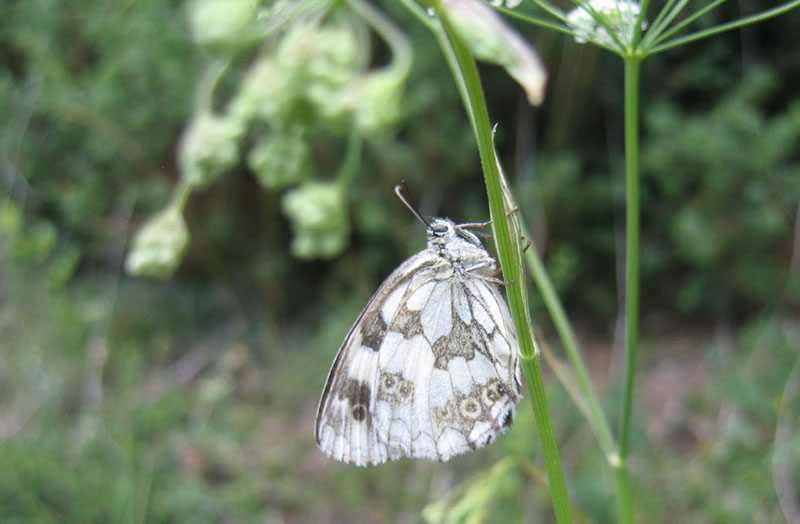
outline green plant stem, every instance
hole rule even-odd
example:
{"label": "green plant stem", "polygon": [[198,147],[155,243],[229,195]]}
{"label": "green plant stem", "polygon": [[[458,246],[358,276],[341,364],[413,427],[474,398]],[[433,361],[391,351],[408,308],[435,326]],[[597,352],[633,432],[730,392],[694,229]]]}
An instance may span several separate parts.
{"label": "green plant stem", "polygon": [[743,18],[729,23],[723,24],[682,37],[655,46],[648,50],[648,54],[650,55],[670,49],[730,30],[762,21],[777,16],[797,7],[800,6],[800,0],[793,1],[755,15]]}
{"label": "green plant stem", "polygon": [[[537,17],[517,12],[517,11],[500,6],[493,6],[494,9],[510,17],[541,27],[550,29],[569,35],[573,35],[572,31],[569,27],[562,25]],[[547,12],[563,22],[567,19],[563,14],[553,8]],[[539,4],[545,6],[549,4]]]}
{"label": "green plant stem", "polygon": [[624,112],[625,148],[626,214],[625,291],[625,375],[619,434],[619,451],[618,462],[615,467],[615,476],[617,483],[620,519],[625,524],[632,522],[632,501],[631,486],[627,464],[627,458],[629,454],[637,353],[639,310],[640,201],[639,192],[639,175],[638,110],[640,58],[628,55],[624,60]]}
{"label": "green plant stem", "polygon": [[633,507],[632,490],[627,459],[622,460],[618,460],[612,465],[615,476],[616,490],[617,494],[619,522],[622,524],[633,524]]}
{"label": "green plant stem", "polygon": [[[545,0],[533,0],[536,5],[562,22],[566,22],[566,16],[562,10]],[[504,10],[508,10],[507,8],[503,8]]]}
{"label": "green plant stem", "polygon": [[[601,449],[610,461],[617,455],[616,444],[593,384],[573,329],[545,267],[536,249],[534,244],[525,252],[525,261],[561,341],[576,373],[576,380],[586,406],[585,414],[596,436]],[[531,238],[529,233],[523,229],[523,235],[527,238]]]}
{"label": "green plant stem", "polygon": [[499,170],[493,149],[491,127],[476,64],[466,46],[452,29],[441,9],[441,4],[437,4],[437,11],[455,52],[465,83],[480,155],[500,261],[504,278],[511,282],[506,289],[520,347],[521,360],[532,401],[534,415],[541,441],[556,519],[559,524],[572,523],[572,517],[565,480],[556,443],[555,434],[550,417],[540,360],[540,353],[535,345],[521,288],[524,276],[521,260],[516,256],[507,221]]}
{"label": "green plant stem", "polygon": [[619,434],[620,458],[627,458],[629,449],[637,349],[639,310],[639,251],[640,247],[639,220],[640,209],[639,196],[638,141],[638,97],[640,61],[636,58],[624,58],[624,107],[626,206],[625,301],[625,323],[626,327],[625,350],[625,369],[624,392]]}
{"label": "green plant stem", "polygon": [[[652,39],[647,43],[649,48],[666,40],[674,34],[704,15],[722,5],[726,0],[715,0],[693,14],[681,20],[680,22],[669,28],[669,31],[661,32],[667,27],[669,22],[658,27],[657,31],[654,31]],[[678,10],[679,12],[685,6],[686,0],[682,0],[683,3]],[[674,17],[669,20],[671,21]]]}
{"label": "green plant stem", "polygon": [[[525,254],[525,260],[540,294],[567,353],[577,374],[575,379],[580,389],[585,406],[583,411],[615,475],[619,522],[626,524],[633,523],[632,496],[630,478],[627,466],[627,459],[621,460],[613,437],[598,397],[594,388],[572,327],[541,259],[536,251],[536,246],[532,245]],[[530,239],[529,233],[524,229],[523,234]],[[581,404],[576,402],[580,409]]]}
{"label": "green plant stem", "polygon": [[394,67],[401,71],[402,75],[407,76],[412,64],[412,54],[411,44],[408,39],[401,30],[396,27],[392,21],[370,3],[363,0],[348,0],[350,5],[384,40],[389,46],[393,53],[393,62],[390,67]]}
{"label": "green plant stem", "polygon": [[[677,3],[669,2],[664,7],[645,35],[641,42],[643,48],[648,48],[652,46],[652,42],[661,36],[662,32],[683,9],[689,0],[679,0]],[[719,2],[723,2],[727,0],[716,0]]]}
{"label": "green plant stem", "polygon": [[466,106],[469,113],[470,122],[474,126],[471,110],[466,102],[468,99],[463,77],[460,73],[460,69],[451,44],[447,37],[442,26],[438,20],[427,15],[426,11],[419,6],[414,0],[400,0],[401,3],[421,22],[433,33],[443,53],[445,59],[450,69],[460,95]]}
{"label": "green plant stem", "polygon": [[360,164],[363,141],[361,134],[354,127],[349,134],[346,154],[335,178],[345,192],[358,173]]}

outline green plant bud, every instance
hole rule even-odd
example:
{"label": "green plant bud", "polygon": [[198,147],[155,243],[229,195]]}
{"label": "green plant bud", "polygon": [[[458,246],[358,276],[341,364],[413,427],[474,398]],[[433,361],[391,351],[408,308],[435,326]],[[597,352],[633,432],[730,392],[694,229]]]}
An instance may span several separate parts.
{"label": "green plant bud", "polygon": [[403,87],[406,75],[400,74],[393,70],[387,70],[367,74],[359,88],[353,92],[358,96],[354,99],[355,121],[360,131],[365,134],[379,134],[387,132],[400,118]]}
{"label": "green plant bud", "polygon": [[316,24],[303,23],[294,25],[282,40],[277,51],[277,63],[280,68],[306,77],[310,80],[341,86],[348,82],[363,62],[363,56],[358,46],[358,41],[352,29],[346,24],[320,26]]}
{"label": "green plant bud", "polygon": [[[628,0],[592,0],[587,3],[591,9],[596,15],[604,17],[607,23],[623,43],[628,43],[632,41],[636,24],[640,11],[639,3]],[[574,32],[574,37],[577,43],[584,43],[591,41],[613,47],[618,45],[605,27],[597,21],[594,15],[584,7],[577,7],[568,13],[566,23]],[[643,30],[648,25],[643,21]]]}
{"label": "green plant bud", "polygon": [[288,132],[286,133],[277,133],[258,141],[248,155],[248,165],[254,172],[262,186],[270,190],[279,190],[285,187],[299,183],[308,178],[312,167],[310,146],[299,132]]}
{"label": "green plant bud", "polygon": [[226,170],[234,166],[239,160],[238,142],[243,132],[243,125],[235,119],[218,117],[206,112],[196,115],[184,132],[179,148],[178,158],[182,176],[191,186],[204,186],[216,178]]}
{"label": "green plant bud", "polygon": [[169,207],[149,219],[136,235],[125,261],[125,268],[128,274],[135,276],[142,276],[156,278],[168,278],[172,276],[180,263],[189,243],[189,233],[181,213],[176,207]]}
{"label": "green plant bud", "polygon": [[506,70],[525,90],[529,102],[533,105],[539,105],[543,99],[546,73],[536,51],[490,7],[479,0],[448,0],[442,3],[445,16],[476,58],[503,66]]}
{"label": "green plant bud", "polygon": [[287,75],[280,69],[270,57],[263,56],[253,63],[247,71],[236,96],[231,102],[231,115],[244,126],[254,119],[270,122],[277,121],[284,113],[291,102],[293,96]]}
{"label": "green plant bud", "polygon": [[337,119],[343,116],[348,108],[345,89],[363,65],[364,56],[359,49],[357,38],[352,29],[345,24],[322,26],[304,23],[293,26],[281,42],[276,56],[278,68],[290,75],[292,89],[295,95],[310,101],[324,119]]}
{"label": "green plant bud", "polygon": [[291,252],[300,259],[330,258],[342,252],[346,246],[349,236],[349,225],[344,192],[339,184],[327,182],[308,182],[286,193],[282,201],[282,209],[291,222],[295,236],[291,245]]}
{"label": "green plant bud", "polygon": [[258,36],[256,23],[258,4],[255,0],[193,0],[189,6],[189,19],[193,39],[196,43],[213,51],[234,52],[246,46]]}

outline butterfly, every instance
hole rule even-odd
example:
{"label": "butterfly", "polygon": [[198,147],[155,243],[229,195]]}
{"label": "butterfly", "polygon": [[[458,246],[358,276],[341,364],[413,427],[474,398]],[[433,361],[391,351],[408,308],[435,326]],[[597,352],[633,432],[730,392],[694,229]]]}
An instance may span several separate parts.
{"label": "butterfly", "polygon": [[336,356],[323,391],[316,418],[316,440],[323,453],[337,460],[358,465],[376,465],[405,456],[444,461],[455,455],[484,446],[494,440],[514,419],[516,403],[521,399],[521,375],[515,331],[508,307],[499,290],[500,280],[492,276],[498,266],[471,229],[488,224],[457,224],[446,218],[434,218],[428,223],[395,187],[396,194],[427,227],[427,248],[408,259],[387,277],[356,320]]}

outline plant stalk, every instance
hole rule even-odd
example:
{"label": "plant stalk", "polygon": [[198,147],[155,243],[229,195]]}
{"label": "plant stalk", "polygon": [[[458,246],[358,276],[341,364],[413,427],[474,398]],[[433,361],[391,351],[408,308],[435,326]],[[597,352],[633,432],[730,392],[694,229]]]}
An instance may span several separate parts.
{"label": "plant stalk", "polygon": [[624,61],[624,106],[626,214],[625,291],[625,368],[624,385],[619,434],[619,451],[618,462],[615,466],[620,520],[624,524],[632,522],[633,517],[631,485],[627,463],[629,453],[637,354],[639,317],[639,290],[640,270],[639,266],[640,244],[640,210],[639,179],[638,106],[640,66],[641,59],[637,56],[625,56]]}
{"label": "plant stalk", "polygon": [[573,521],[567,490],[549,410],[541,367],[540,354],[535,344],[528,315],[528,306],[524,301],[521,287],[523,280],[522,262],[512,244],[520,239],[512,239],[507,221],[499,170],[492,143],[492,136],[488,113],[475,61],[466,46],[453,30],[437,2],[437,12],[454,50],[466,86],[468,110],[473,116],[473,127],[475,131],[482,165],[498,252],[504,278],[511,283],[506,289],[519,343],[521,361],[531,397],[534,415],[542,446],[556,519],[559,524],[567,524]]}

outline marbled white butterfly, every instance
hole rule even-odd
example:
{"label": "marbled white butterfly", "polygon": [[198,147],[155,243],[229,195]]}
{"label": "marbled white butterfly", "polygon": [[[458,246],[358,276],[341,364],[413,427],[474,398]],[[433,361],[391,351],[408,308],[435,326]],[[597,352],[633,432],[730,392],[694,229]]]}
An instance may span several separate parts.
{"label": "marbled white butterfly", "polygon": [[404,456],[440,460],[487,445],[513,421],[515,404],[521,397],[521,376],[515,332],[508,307],[499,290],[495,262],[469,227],[479,227],[487,224],[457,224],[446,218],[434,218],[428,223],[401,194],[399,186],[394,189],[400,198],[427,227],[427,248],[405,261],[384,281],[351,328],[334,361],[319,404],[316,422],[316,440],[323,453],[340,461],[360,465],[375,465]]}

